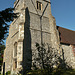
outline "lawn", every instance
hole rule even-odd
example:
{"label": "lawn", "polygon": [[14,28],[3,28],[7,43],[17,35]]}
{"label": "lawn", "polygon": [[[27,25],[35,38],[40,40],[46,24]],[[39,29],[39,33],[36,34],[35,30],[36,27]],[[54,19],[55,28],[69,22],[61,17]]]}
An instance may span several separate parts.
{"label": "lawn", "polygon": [[75,70],[73,69],[63,70],[65,69],[57,69],[53,70],[52,72],[50,72],[47,70],[35,70],[27,73],[27,75],[75,75]]}

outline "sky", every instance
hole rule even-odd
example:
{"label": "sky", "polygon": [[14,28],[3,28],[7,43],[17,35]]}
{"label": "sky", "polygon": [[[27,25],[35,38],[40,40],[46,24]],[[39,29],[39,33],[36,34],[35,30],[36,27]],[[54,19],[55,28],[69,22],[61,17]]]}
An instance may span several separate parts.
{"label": "sky", "polygon": [[[55,17],[56,21],[56,25],[62,27],[72,30],[74,30],[75,32],[75,0],[51,0],[51,11],[53,16]],[[13,7],[15,0],[0,0],[0,11],[1,11],[7,8]]]}
{"label": "sky", "polygon": [[5,9],[8,8],[13,7],[13,5],[15,0],[0,0],[0,11]]}
{"label": "sky", "polygon": [[55,17],[56,21],[56,25],[63,27],[68,29],[73,30],[75,31],[75,0],[51,0],[51,5],[52,15]]}
{"label": "sky", "polygon": [[[52,15],[55,17],[56,21],[56,25],[66,28],[73,30],[75,30],[75,0],[51,0],[51,7]],[[0,11],[10,7],[13,7],[15,0],[0,0]]]}

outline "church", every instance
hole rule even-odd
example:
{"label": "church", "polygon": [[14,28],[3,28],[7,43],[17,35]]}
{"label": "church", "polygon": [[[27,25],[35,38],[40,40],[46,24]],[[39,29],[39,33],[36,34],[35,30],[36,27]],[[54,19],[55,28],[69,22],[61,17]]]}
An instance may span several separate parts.
{"label": "church", "polygon": [[58,50],[59,56],[62,52],[63,49],[64,57],[64,58],[70,67],[75,68],[75,31],[74,31],[64,28],[57,26],[56,27],[56,22],[54,17],[52,16],[51,11],[51,4],[50,0],[16,0],[14,4],[14,8],[15,8],[14,12],[17,13],[19,13],[17,18],[15,19],[14,20],[10,25],[9,30],[9,35],[6,40],[6,48],[4,52],[4,57],[3,62],[5,62],[5,72],[9,71],[13,72],[18,71],[24,67],[25,68],[31,69],[33,62],[32,60],[34,59],[33,53],[35,54],[37,53],[36,48],[35,46],[36,42],[40,44],[46,43],[50,44],[52,48],[54,48]]}

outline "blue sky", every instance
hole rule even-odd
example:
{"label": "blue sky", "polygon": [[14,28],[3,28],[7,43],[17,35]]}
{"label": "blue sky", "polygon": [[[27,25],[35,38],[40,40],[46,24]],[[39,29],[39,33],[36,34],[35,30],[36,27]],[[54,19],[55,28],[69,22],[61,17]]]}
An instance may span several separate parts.
{"label": "blue sky", "polygon": [[51,0],[51,5],[52,15],[54,16],[56,20],[56,24],[62,27],[70,29],[75,31],[75,0]]}
{"label": "blue sky", "polygon": [[15,0],[0,0],[0,10],[2,10],[6,8],[13,7],[13,5]]}
{"label": "blue sky", "polygon": [[[55,18],[56,20],[56,25],[66,28],[73,30],[75,30],[75,0],[51,0],[51,6],[52,14]],[[6,8],[13,7],[13,5],[15,0],[0,0],[0,11]]]}

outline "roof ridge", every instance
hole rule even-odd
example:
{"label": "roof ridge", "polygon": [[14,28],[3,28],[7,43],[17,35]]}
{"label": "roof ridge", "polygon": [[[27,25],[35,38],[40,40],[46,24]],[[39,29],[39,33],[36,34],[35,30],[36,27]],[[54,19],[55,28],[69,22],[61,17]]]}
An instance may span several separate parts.
{"label": "roof ridge", "polygon": [[58,27],[59,27],[63,29],[75,32],[74,30],[68,29],[63,27],[57,26]]}

